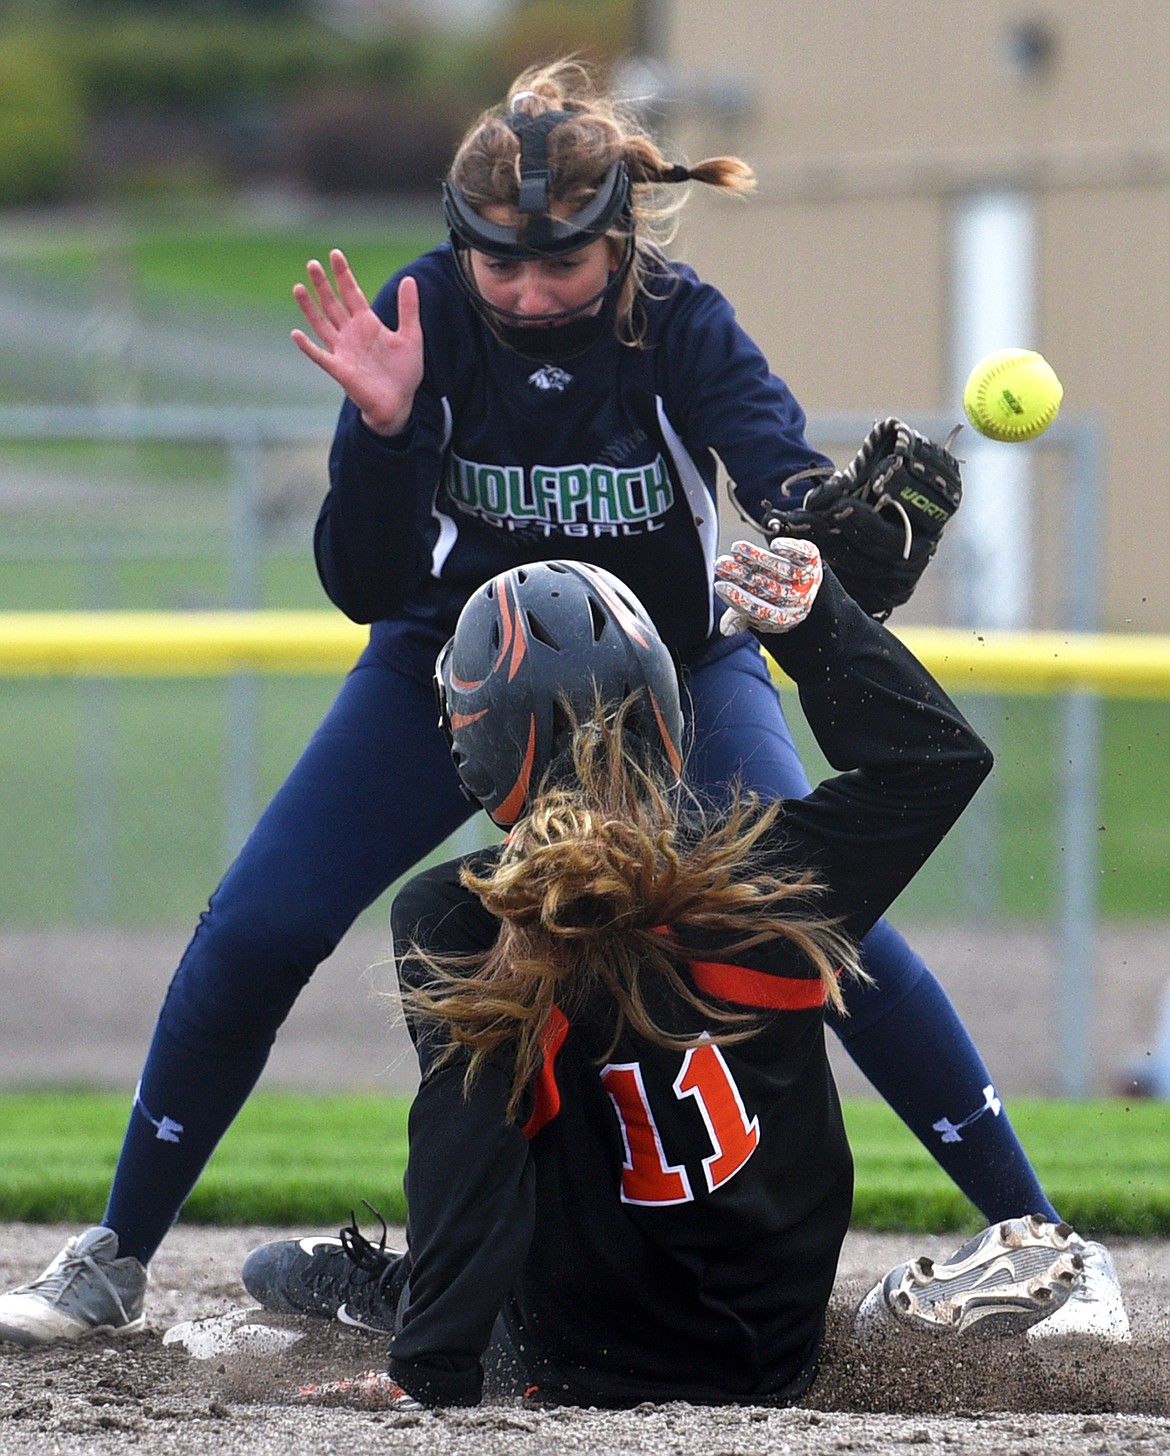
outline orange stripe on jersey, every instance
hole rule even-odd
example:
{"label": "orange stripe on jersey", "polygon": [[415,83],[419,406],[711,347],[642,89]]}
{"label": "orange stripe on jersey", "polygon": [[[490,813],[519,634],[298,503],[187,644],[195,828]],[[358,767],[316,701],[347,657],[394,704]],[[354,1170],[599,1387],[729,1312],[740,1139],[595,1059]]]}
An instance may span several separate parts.
{"label": "orange stripe on jersey", "polygon": [[[820,978],[781,977],[729,963],[692,960],[684,957],[685,964],[690,968],[696,985],[701,991],[733,1003],[771,1009],[792,1010],[814,1009],[824,1004],[825,994]],[[653,933],[664,936],[670,935],[670,926],[661,925],[653,928]]]}
{"label": "orange stripe on jersey", "polygon": [[560,1113],[561,1097],[555,1074],[555,1059],[568,1034],[570,1023],[561,1010],[554,1005],[542,1036],[543,1063],[533,1085],[535,1097],[533,1113],[521,1130],[529,1140]]}
{"label": "orange stripe on jersey", "polygon": [[702,992],[737,1004],[780,1010],[802,1010],[819,1008],[824,1004],[825,992],[819,977],[803,978],[777,976],[727,963],[699,961],[687,961],[696,984]]}

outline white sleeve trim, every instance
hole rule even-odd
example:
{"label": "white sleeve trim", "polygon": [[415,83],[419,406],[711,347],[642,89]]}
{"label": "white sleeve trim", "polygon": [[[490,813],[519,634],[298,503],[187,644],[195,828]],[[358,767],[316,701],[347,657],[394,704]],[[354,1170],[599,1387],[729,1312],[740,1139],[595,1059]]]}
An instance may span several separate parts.
{"label": "white sleeve trim", "polygon": [[[690,454],[668,418],[661,395],[656,397],[656,411],[662,434],[676,468],[701,545],[707,569],[708,582],[713,581],[715,561],[718,549],[719,525],[717,504]],[[714,630],[714,600],[708,607],[708,634]]]}
{"label": "white sleeve trim", "polygon": [[[437,501],[441,481],[441,477],[436,481],[435,492],[432,502],[432,515],[439,525],[439,532],[432,553],[431,575],[438,578],[458,536],[458,526],[453,518],[439,511]],[[444,459],[453,433],[453,415],[448,398],[444,395],[442,402],[444,424],[441,452]]]}

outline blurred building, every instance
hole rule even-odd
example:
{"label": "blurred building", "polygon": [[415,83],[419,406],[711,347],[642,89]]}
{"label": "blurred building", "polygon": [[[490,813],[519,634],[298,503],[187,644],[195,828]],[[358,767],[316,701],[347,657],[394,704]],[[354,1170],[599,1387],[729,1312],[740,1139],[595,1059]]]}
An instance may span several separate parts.
{"label": "blurred building", "polygon": [[[958,3],[952,0],[823,0],[815,5],[776,0],[648,0],[643,25],[661,131],[691,158],[733,150],[757,167],[760,191],[745,206],[698,188],[687,213],[682,253],[724,291],[813,418],[830,411],[941,412],[960,420],[961,381],[974,361],[964,350],[1006,307],[1005,329],[1015,313],[1028,336],[996,339],[1042,350],[1065,383],[1064,416],[1101,422],[1106,497],[1086,529],[1100,531],[1102,600],[1097,622],[1105,630],[1170,631],[1170,521],[1167,423],[1170,407],[1170,6],[1139,0]],[[1035,456],[1036,552],[1062,516],[1063,475]],[[1016,240],[973,249],[981,280],[972,274],[972,218],[1000,203],[1015,213]],[[1056,584],[1040,590],[1031,617],[1039,625],[1053,625]]]}

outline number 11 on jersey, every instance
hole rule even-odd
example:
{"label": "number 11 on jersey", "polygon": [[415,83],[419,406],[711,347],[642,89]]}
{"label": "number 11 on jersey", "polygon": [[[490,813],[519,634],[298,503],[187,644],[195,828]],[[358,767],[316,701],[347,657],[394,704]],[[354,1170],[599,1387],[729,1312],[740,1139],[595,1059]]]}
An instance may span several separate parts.
{"label": "number 11 on jersey", "polygon": [[[607,1065],[600,1074],[619,1120],[626,1153],[622,1176],[621,1201],[648,1206],[687,1203],[695,1198],[686,1165],[668,1163],[638,1062]],[[694,1098],[705,1124],[714,1151],[701,1161],[707,1187],[711,1193],[735,1175],[755,1152],[760,1135],[758,1118],[749,1119],[735,1080],[719,1048],[710,1042],[688,1049],[672,1089],[677,1099]]]}

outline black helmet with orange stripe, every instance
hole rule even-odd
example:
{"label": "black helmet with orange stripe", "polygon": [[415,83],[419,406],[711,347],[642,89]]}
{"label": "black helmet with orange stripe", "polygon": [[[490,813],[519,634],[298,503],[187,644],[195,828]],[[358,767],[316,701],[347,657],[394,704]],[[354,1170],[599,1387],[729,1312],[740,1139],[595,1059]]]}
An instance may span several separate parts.
{"label": "black helmet with orange stripe", "polygon": [[597,701],[616,707],[632,694],[637,695],[624,732],[646,752],[662,759],[676,776],[681,767],[682,716],[678,678],[672,657],[637,597],[615,575],[593,565],[568,561],[548,561],[517,567],[493,577],[469,599],[435,667],[440,716],[464,790],[503,827],[521,818],[550,766],[568,747],[573,722],[592,718]]}

